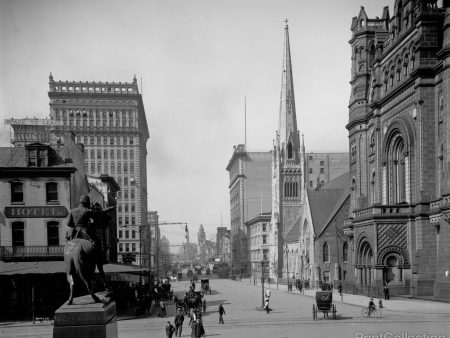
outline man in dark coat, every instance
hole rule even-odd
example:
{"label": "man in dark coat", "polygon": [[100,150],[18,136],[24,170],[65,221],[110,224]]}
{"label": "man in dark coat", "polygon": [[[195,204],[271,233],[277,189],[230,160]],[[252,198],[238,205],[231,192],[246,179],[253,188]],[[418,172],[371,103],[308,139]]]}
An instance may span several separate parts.
{"label": "man in dark coat", "polygon": [[174,331],[175,333],[175,329],[173,325],[171,325],[170,321],[167,321],[166,332],[166,334],[168,338],[172,338],[173,336]]}
{"label": "man in dark coat", "polygon": [[221,303],[219,306],[218,313],[219,311],[219,324],[224,324],[223,315],[226,314],[224,309]]}
{"label": "man in dark coat", "polygon": [[174,320],[175,326],[175,336],[177,336],[181,337],[182,330],[182,326],[184,321],[184,316],[182,313],[181,309],[179,308]]}

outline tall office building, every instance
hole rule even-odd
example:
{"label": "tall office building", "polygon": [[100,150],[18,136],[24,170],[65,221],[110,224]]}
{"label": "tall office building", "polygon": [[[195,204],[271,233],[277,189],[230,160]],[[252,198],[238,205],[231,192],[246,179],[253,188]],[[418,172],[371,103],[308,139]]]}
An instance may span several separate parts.
{"label": "tall office building", "polygon": [[233,273],[245,275],[250,271],[250,258],[247,246],[247,228],[244,223],[265,211],[270,211],[271,203],[271,168],[272,154],[270,151],[264,152],[253,152],[247,151],[245,145],[241,144],[234,147],[233,154],[226,169],[229,173],[230,210],[231,226],[231,260]]}
{"label": "tall office building", "polygon": [[140,226],[147,224],[147,154],[146,143],[149,138],[149,134],[146,117],[141,94],[139,92],[136,77],[129,83],[55,81],[51,73],[49,79],[50,118],[54,121],[59,121],[61,125],[55,125],[55,135],[67,131],[74,131],[77,143],[83,143],[85,150],[85,158],[84,162],[85,170],[88,174],[95,175],[107,174],[115,178],[121,189],[121,193],[117,201],[118,247],[118,260],[122,261],[122,254],[135,254],[135,264],[140,264],[141,260],[140,249]]}

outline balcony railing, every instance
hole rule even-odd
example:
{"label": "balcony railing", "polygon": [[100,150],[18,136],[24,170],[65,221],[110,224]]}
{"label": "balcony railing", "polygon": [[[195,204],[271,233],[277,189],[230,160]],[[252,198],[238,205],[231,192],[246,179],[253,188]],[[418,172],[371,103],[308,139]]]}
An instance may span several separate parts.
{"label": "balcony railing", "polygon": [[401,205],[398,204],[394,205],[379,205],[368,208],[357,210],[355,212],[355,220],[359,220],[364,219],[375,217],[390,217],[403,216],[407,216],[412,213],[411,206],[407,204]]}
{"label": "balcony railing", "polygon": [[64,246],[0,246],[0,259],[28,258],[39,257],[60,257],[64,256]]}

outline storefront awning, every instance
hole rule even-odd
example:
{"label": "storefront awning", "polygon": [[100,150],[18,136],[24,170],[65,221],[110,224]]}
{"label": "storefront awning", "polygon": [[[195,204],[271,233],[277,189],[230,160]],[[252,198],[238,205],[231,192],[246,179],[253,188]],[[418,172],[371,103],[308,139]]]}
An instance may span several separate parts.
{"label": "storefront awning", "polygon": [[[65,261],[46,261],[24,262],[4,262],[0,261],[0,275],[46,274],[65,273]],[[148,273],[148,269],[130,265],[112,263],[104,265],[104,270],[106,274],[111,274],[124,273],[131,274]]]}

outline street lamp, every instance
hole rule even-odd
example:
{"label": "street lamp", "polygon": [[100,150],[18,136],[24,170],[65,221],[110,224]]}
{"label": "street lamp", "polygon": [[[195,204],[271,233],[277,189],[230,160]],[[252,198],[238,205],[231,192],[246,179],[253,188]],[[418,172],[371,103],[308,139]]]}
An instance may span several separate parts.
{"label": "street lamp", "polygon": [[261,278],[262,294],[262,306],[260,307],[264,308],[264,261],[262,258],[261,263]]}
{"label": "street lamp", "polygon": [[287,280],[288,292],[289,290],[289,278],[288,263],[288,246],[286,243],[285,247],[286,255],[286,266],[287,276]]}

